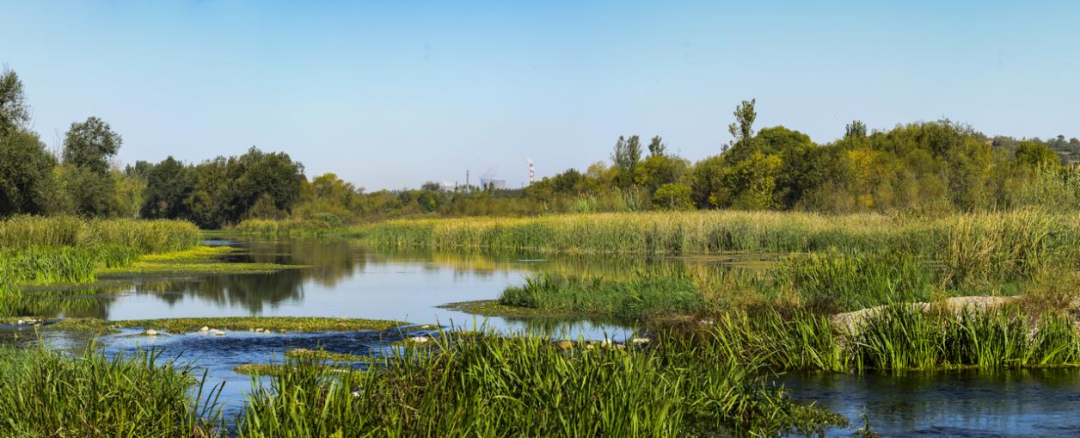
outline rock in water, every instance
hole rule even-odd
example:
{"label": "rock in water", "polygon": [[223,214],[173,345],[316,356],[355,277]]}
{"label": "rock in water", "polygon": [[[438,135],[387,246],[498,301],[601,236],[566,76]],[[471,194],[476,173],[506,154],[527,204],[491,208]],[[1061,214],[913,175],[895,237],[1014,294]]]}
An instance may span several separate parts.
{"label": "rock in water", "polygon": [[153,337],[158,335],[159,333],[156,331],[152,329],[148,329],[143,333],[147,336]]}

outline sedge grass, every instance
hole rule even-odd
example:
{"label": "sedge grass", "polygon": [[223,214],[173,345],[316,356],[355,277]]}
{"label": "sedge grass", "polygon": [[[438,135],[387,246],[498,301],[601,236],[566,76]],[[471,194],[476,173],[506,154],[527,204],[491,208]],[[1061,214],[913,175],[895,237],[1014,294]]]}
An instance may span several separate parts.
{"label": "sedge grass", "polygon": [[485,218],[398,220],[356,227],[353,234],[376,246],[387,248],[406,248],[504,250],[578,254],[630,254],[663,255],[712,254],[739,251],[783,254],[817,252],[833,249],[868,252],[895,252],[937,264],[951,285],[958,286],[1030,279],[1047,266],[1075,264],[1079,259],[1080,235],[1077,217],[1034,210],[956,214],[934,218],[870,214],[824,215],[814,213],[721,211],[590,214],[544,216],[531,218]]}
{"label": "sedge grass", "polygon": [[115,245],[134,249],[139,254],[144,254],[185,250],[195,246],[202,236],[198,228],[189,222],[169,220],[96,219],[88,220],[62,216],[50,217],[20,216],[0,221],[0,249],[27,249],[35,247],[88,247],[102,245]]}
{"label": "sedge grass", "polygon": [[187,365],[162,361],[159,352],[150,351],[131,356],[118,356],[111,358],[89,349],[81,356],[73,358],[48,349],[0,347],[0,413],[4,413],[0,428],[1,436],[112,438],[174,437],[215,437],[220,415],[215,399],[220,388],[205,388],[205,373],[200,380],[195,377],[194,369]]}
{"label": "sedge grass", "polygon": [[275,368],[270,388],[256,386],[238,424],[240,438],[289,436],[294,437],[528,436],[646,436],[665,437],[727,434],[744,435],[776,434],[793,430],[809,433],[830,425],[845,423],[842,418],[820,408],[791,402],[781,388],[771,387],[755,365],[714,360],[684,345],[646,349],[597,348],[590,350],[559,350],[546,338],[520,335],[504,338],[492,335],[440,336],[434,345],[405,347],[394,358],[363,373],[328,372],[321,362],[289,358],[283,367]]}
{"label": "sedge grass", "polygon": [[639,319],[658,314],[677,314],[695,313],[701,309],[702,297],[691,280],[684,276],[648,275],[625,281],[609,281],[602,278],[585,279],[577,277],[540,274],[527,278],[524,285],[508,287],[499,297],[499,304],[505,306],[539,309],[550,312],[612,317],[630,320]]}
{"label": "sedge grass", "polygon": [[923,370],[961,368],[997,369],[1080,365],[1080,336],[1068,317],[1056,314],[1026,315],[1018,305],[1003,305],[984,310],[966,309],[954,310],[907,304],[889,305],[866,319],[853,331],[842,330],[830,324],[828,316],[806,312],[783,314],[777,310],[735,311],[720,318],[703,334],[690,335],[716,344],[718,349],[733,357],[761,358],[769,368],[788,370],[858,371],[875,370]]}
{"label": "sedge grass", "polygon": [[296,219],[275,220],[249,219],[241,222],[230,230],[243,234],[257,235],[267,237],[313,237],[329,235],[341,231],[330,223],[322,220]]}

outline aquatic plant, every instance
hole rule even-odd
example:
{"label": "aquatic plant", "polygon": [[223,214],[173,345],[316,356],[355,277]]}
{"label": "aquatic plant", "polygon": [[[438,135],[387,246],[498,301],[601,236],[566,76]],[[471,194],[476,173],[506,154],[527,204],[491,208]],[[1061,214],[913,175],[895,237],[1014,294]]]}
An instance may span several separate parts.
{"label": "aquatic plant", "polygon": [[244,234],[257,235],[269,237],[311,237],[328,235],[336,232],[343,225],[339,223],[335,224],[323,220],[301,219],[268,220],[263,219],[250,219],[242,221],[230,230]]}
{"label": "aquatic plant", "polygon": [[557,253],[674,255],[718,253],[736,251],[776,253],[803,253],[836,250],[901,254],[935,264],[949,284],[955,286],[1031,279],[1047,266],[1075,263],[1079,258],[1080,234],[1076,216],[1052,214],[1037,210],[1018,211],[956,214],[933,218],[869,214],[825,215],[815,213],[722,211],[589,214],[559,215],[524,218],[489,218],[397,220],[357,227],[352,233],[373,245],[389,248],[520,250]]}
{"label": "aquatic plant", "polygon": [[809,433],[845,420],[823,409],[791,402],[782,389],[771,386],[754,364],[709,360],[694,349],[679,344],[649,349],[624,349],[605,345],[588,350],[561,350],[545,338],[519,335],[506,338],[483,334],[457,336],[452,334],[440,336],[433,345],[405,347],[398,355],[363,373],[344,373],[328,370],[318,361],[291,359],[276,370],[269,389],[255,382],[252,395],[238,423],[239,435],[246,438],[286,436],[296,437],[417,436],[673,436],[727,434],[774,434],[793,430]]}
{"label": "aquatic plant", "polygon": [[201,238],[201,231],[189,222],[172,220],[96,219],[88,220],[64,216],[48,217],[18,216],[0,221],[0,248],[12,250],[25,249],[36,247],[87,247],[105,245],[114,245],[133,249],[139,254],[176,251],[181,251],[195,246]]}
{"label": "aquatic plant", "polygon": [[757,309],[751,314],[745,311],[734,311],[719,318],[703,334],[680,334],[698,339],[701,343],[712,344],[731,357],[760,358],[766,366],[774,369],[843,371],[933,369],[966,367],[983,368],[1013,368],[1080,365],[1080,335],[1067,317],[1050,313],[1034,316],[1026,315],[1018,305],[1002,305],[983,310],[939,308],[935,305],[897,304],[876,309],[850,332],[832,324],[828,316],[805,312],[784,315],[777,310]]}
{"label": "aquatic plant", "polygon": [[699,311],[703,299],[690,279],[684,276],[647,275],[624,281],[608,281],[602,278],[583,279],[579,277],[541,274],[527,278],[523,286],[512,286],[505,289],[499,298],[499,305],[540,309],[557,313],[564,312],[596,316],[608,316],[632,320],[646,317],[653,314],[692,313]]}
{"label": "aquatic plant", "polygon": [[161,359],[159,351],[145,351],[133,356],[118,355],[110,358],[90,348],[81,356],[73,358],[45,348],[0,348],[0,410],[5,420],[0,422],[0,435],[11,436],[130,438],[155,437],[207,437],[216,436],[221,414],[216,402],[220,388],[205,387],[205,372],[198,380],[191,366]]}
{"label": "aquatic plant", "polygon": [[850,311],[894,302],[923,302],[931,300],[931,294],[940,280],[940,271],[920,257],[895,251],[878,252],[828,250],[821,252],[789,256],[781,260],[774,271],[777,286],[773,289],[791,290],[807,307],[824,310]]}

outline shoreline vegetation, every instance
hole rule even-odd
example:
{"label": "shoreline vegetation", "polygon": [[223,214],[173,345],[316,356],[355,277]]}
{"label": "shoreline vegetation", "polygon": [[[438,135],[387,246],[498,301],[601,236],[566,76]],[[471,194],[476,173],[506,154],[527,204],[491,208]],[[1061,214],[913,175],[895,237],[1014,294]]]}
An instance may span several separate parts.
{"label": "shoreline vegetation", "polygon": [[[446,305],[466,312],[522,318],[582,317],[624,321],[644,329],[643,336],[623,343],[558,341],[529,334],[445,332],[418,342],[398,342],[387,357],[359,357],[344,351],[289,351],[280,363],[249,364],[238,369],[254,376],[247,407],[237,419],[203,413],[241,437],[357,435],[351,430],[397,436],[468,431],[480,435],[585,433],[678,435],[815,433],[830,427],[848,427],[848,420],[814,405],[795,402],[771,383],[775,374],[788,371],[869,372],[1080,367],[1080,337],[1077,330],[1080,253],[1078,216],[1037,210],[921,216],[865,214],[834,216],[809,213],[705,212],[577,215],[465,220],[398,220],[356,227],[304,229],[311,224],[240,225],[234,231],[262,235],[267,229],[304,239],[336,235],[387,248],[446,249],[456,251],[516,251],[608,257],[705,259],[730,253],[767,253],[771,256],[746,268],[706,263],[675,264],[608,275],[605,270],[539,272],[506,289],[497,300]],[[179,239],[140,237],[139,222],[119,224],[65,219],[18,218],[0,224],[0,243],[9,235],[22,246],[2,249],[39,261],[69,251],[127,243],[131,257],[90,254],[94,276],[169,272],[175,264],[199,268],[232,250],[197,246],[199,234],[186,245],[148,244]],[[329,318],[266,318],[254,317],[133,321],[65,320],[46,329],[97,331],[139,327],[165,335],[213,329],[270,333],[392,329],[405,323]],[[98,359],[45,358],[52,352],[22,351],[0,354],[0,371],[33,365],[75,370]],[[40,221],[59,220],[77,231],[66,237],[45,236],[48,242],[76,242],[65,246],[38,246],[20,235]],[[6,269],[54,269],[62,274],[20,277],[16,287],[75,276],[50,265],[21,262]],[[213,437],[225,430],[195,418],[174,423]],[[114,365],[122,373],[146,373],[135,368],[162,365],[143,360]],[[186,233],[190,224],[151,227]],[[500,422],[468,412],[499,412]],[[581,387],[559,384],[569,380],[590,382]]]}
{"label": "shoreline vegetation", "polygon": [[41,317],[41,309],[49,308],[51,303],[63,302],[76,306],[80,296],[97,293],[90,286],[102,282],[115,282],[124,278],[155,276],[162,277],[182,277],[215,274],[255,274],[275,272],[286,269],[301,269],[307,266],[266,263],[227,263],[220,258],[235,252],[235,248],[199,246],[203,233],[190,222],[170,220],[117,220],[19,216],[0,221],[0,317]]}
{"label": "shoreline vegetation", "polygon": [[[0,320],[21,330],[56,310],[86,308],[97,291],[85,286],[107,279],[241,273],[256,275],[304,266],[228,262],[232,249],[200,247],[204,228],[272,238],[349,238],[380,248],[472,252],[508,252],[634,258],[642,270],[541,270],[492,301],[449,304],[449,308],[516,318],[580,317],[623,321],[645,331],[629,343],[558,341],[529,333],[446,332],[409,338],[390,349],[394,353],[341,372],[348,352],[291,352],[280,364],[251,364],[239,370],[253,373],[246,407],[235,417],[225,417],[216,401],[222,390],[194,365],[163,361],[158,350],[111,358],[91,344],[80,357],[45,348],[0,348],[0,435],[18,437],[190,437],[523,436],[760,436],[822,433],[826,428],[850,426],[847,419],[814,404],[797,402],[773,382],[778,373],[793,370],[858,373],[967,368],[1000,369],[1080,366],[1080,165],[1080,140],[1060,136],[1047,140],[989,136],[949,119],[873,129],[854,119],[839,139],[820,143],[786,126],[757,127],[756,100],[743,101],[735,108],[730,141],[696,162],[681,156],[659,136],[622,135],[595,151],[610,158],[509,189],[493,182],[479,185],[429,182],[412,189],[365,191],[331,173],[309,176],[288,154],[251,148],[241,155],[186,162],[173,158],[115,166],[124,138],[98,116],[73,123],[53,152],[33,129],[29,102],[18,74],[5,68],[0,77]],[[121,327],[143,327],[143,335],[229,330],[269,331],[388,330],[401,322],[320,318],[246,318],[113,321],[69,318],[44,328],[102,333]],[[744,267],[706,262],[652,266],[657,258],[725,256],[731,254],[768,254]]]}

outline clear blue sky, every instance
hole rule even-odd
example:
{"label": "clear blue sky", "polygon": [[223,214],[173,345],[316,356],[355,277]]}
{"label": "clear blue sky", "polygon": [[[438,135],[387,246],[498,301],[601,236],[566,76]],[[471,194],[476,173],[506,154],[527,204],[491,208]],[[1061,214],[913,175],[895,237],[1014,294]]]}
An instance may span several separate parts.
{"label": "clear blue sky", "polygon": [[119,161],[160,160],[171,154],[187,162],[242,152],[251,145],[287,153],[306,164],[308,176],[332,171],[366,189],[414,187],[426,180],[463,182],[467,167],[475,177],[489,171],[515,187],[526,179],[526,157],[535,160],[540,177],[605,158],[619,134],[662,135],[672,149],[693,160],[717,153],[729,137],[726,128],[740,99],[758,98],[758,126],[782,125],[808,133],[822,144],[842,135],[845,124],[858,117],[874,129],[946,116],[992,135],[1080,137],[1080,1],[1003,1],[627,2],[473,2],[81,1],[0,1],[0,62],[21,74],[33,112],[33,127],[53,146],[70,123],[97,114],[125,137]]}

